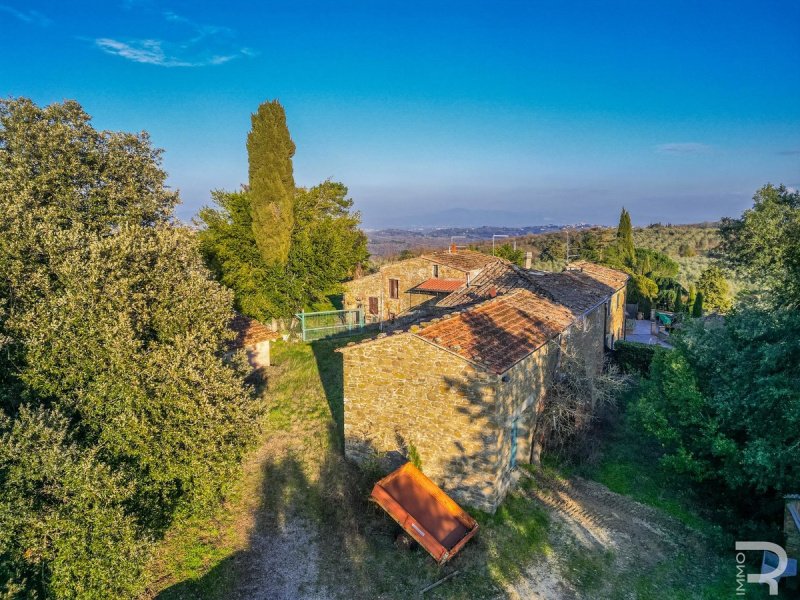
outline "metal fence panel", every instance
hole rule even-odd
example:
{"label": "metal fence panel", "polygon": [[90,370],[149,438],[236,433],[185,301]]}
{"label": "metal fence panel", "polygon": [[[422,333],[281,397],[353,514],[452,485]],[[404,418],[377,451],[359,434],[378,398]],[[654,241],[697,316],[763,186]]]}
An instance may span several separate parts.
{"label": "metal fence panel", "polygon": [[362,331],[365,326],[364,315],[363,311],[355,309],[299,313],[295,316],[300,320],[303,341],[312,341],[329,337],[347,335],[354,335]]}

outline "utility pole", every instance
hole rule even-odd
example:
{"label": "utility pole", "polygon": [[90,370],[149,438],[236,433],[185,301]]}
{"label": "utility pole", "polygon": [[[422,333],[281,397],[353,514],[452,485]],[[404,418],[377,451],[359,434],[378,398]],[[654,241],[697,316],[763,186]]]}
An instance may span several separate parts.
{"label": "utility pole", "polygon": [[568,266],[572,258],[577,258],[579,255],[570,255],[570,244],[569,227],[564,228],[566,235],[566,265]]}
{"label": "utility pole", "polygon": [[510,235],[502,234],[493,234],[492,237],[492,254],[494,257],[495,253],[495,239],[498,238],[508,238],[509,236]]}

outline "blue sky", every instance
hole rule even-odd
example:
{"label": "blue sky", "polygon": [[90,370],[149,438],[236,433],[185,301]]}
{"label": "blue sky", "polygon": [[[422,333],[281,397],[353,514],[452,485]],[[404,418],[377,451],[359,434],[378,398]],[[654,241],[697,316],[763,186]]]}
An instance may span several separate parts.
{"label": "blue sky", "polygon": [[246,137],[250,115],[262,100],[277,98],[284,104],[296,145],[295,176],[299,185],[312,185],[329,177],[347,183],[368,227],[417,224],[440,225],[459,218],[487,224],[614,223],[624,203],[636,223],[691,222],[741,213],[758,187],[767,182],[800,186],[800,1],[540,2],[291,1],[279,3],[121,0],[38,3],[0,0],[0,96],[27,96],[42,104],[72,98],[82,103],[99,128],[149,131],[156,145],[165,149],[164,166],[184,199],[178,215],[188,220],[208,200],[211,188],[236,189],[247,177]]}

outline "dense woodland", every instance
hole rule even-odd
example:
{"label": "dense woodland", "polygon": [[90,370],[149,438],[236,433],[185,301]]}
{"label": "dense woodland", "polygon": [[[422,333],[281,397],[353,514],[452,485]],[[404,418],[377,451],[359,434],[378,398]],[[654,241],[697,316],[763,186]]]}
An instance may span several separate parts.
{"label": "dense woodland", "polygon": [[[295,186],[291,162],[294,150],[281,105],[268,101],[253,116],[248,143],[250,182],[237,192],[214,191],[215,205],[202,210],[195,230],[179,224],[172,214],[179,197],[165,186],[165,173],[147,135],[97,131],[77,102],[40,107],[25,99],[0,101],[0,534],[0,598],[134,598],[145,586],[143,570],[153,547],[178,521],[220,505],[245,453],[256,441],[268,398],[248,384],[242,357],[226,358],[234,309],[262,319],[286,316],[325,299],[367,261],[366,242],[344,184],[328,181],[308,189]],[[671,349],[650,351],[627,366],[635,381],[622,409],[640,437],[659,447],[660,465],[696,492],[732,533],[758,532],[779,540],[780,494],[800,491],[800,195],[769,184],[756,192],[753,206],[739,218],[722,220],[718,228],[654,226],[635,231],[624,209],[617,230],[585,230],[572,238],[569,253],[615,266],[632,274],[631,297],[642,304],[666,307],[684,317]],[[527,239],[539,264],[555,263],[566,254],[564,236],[555,234]],[[701,256],[709,263],[690,276],[681,262]],[[750,284],[735,297],[728,288],[728,279],[739,277]],[[507,245],[499,252],[518,262],[522,248]]]}

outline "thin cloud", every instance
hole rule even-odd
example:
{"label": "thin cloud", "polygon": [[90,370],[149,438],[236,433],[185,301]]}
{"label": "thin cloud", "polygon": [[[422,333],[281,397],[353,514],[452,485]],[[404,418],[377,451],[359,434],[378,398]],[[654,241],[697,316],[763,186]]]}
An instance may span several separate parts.
{"label": "thin cloud", "polygon": [[667,143],[656,146],[656,151],[662,154],[680,155],[701,154],[710,152],[711,146],[706,144],[691,142],[685,143]]}
{"label": "thin cloud", "polygon": [[229,28],[196,23],[186,18],[171,12],[165,12],[161,14],[165,20],[184,30],[184,38],[175,40],[168,40],[148,38],[120,39],[105,37],[93,40],[96,47],[108,54],[118,56],[134,62],[165,67],[197,67],[221,65],[241,57],[250,57],[255,54],[250,48],[236,46],[235,41],[235,32]]}
{"label": "thin cloud", "polygon": [[0,5],[0,12],[4,12],[27,24],[36,25],[43,27],[50,25],[52,21],[42,14],[34,10],[30,10],[22,11],[6,5]]}
{"label": "thin cloud", "polygon": [[790,149],[786,150],[783,150],[778,152],[779,155],[788,156],[793,156],[800,155],[800,149]]}

